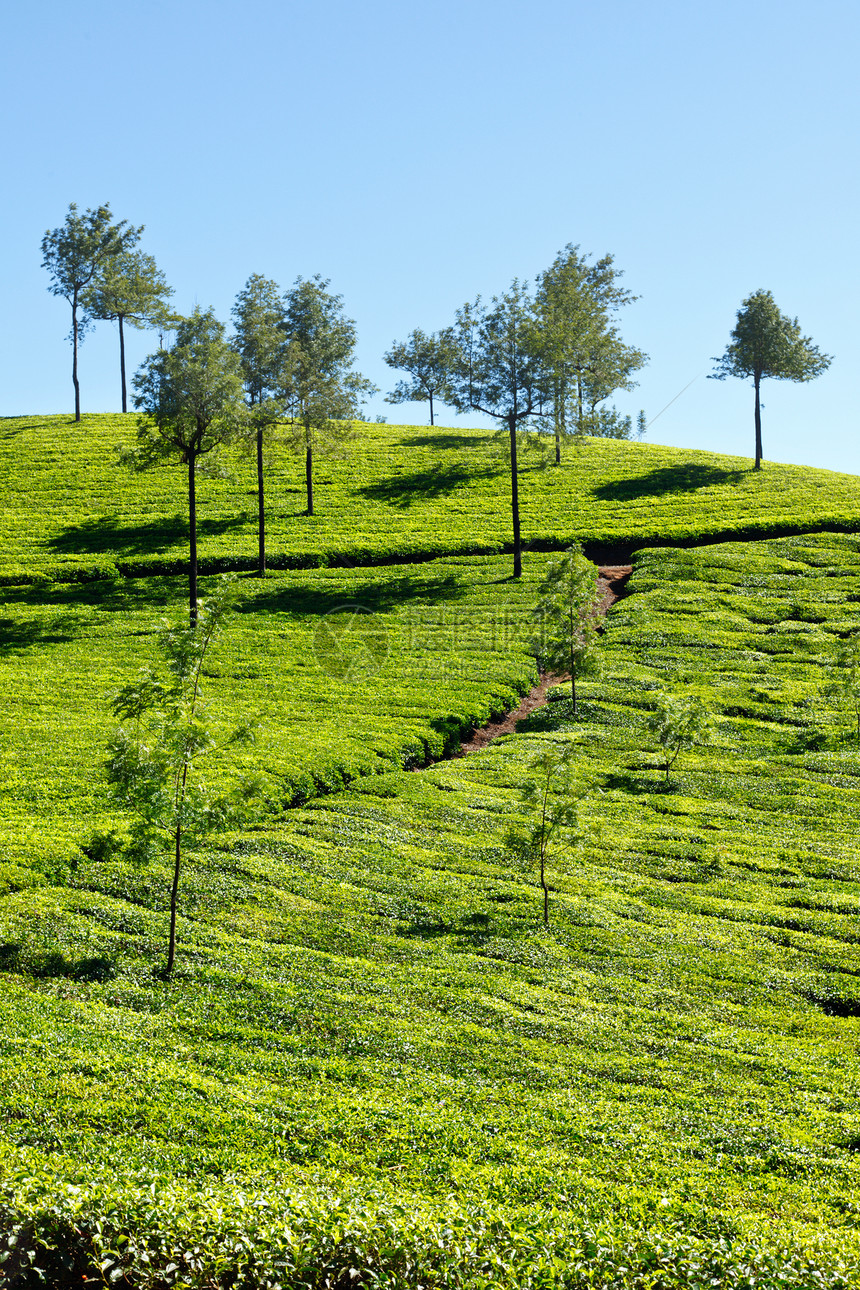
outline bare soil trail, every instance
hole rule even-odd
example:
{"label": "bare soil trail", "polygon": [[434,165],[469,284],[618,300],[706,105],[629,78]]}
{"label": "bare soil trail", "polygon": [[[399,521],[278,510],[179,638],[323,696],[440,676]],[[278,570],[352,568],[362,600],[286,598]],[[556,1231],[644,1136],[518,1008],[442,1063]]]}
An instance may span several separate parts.
{"label": "bare soil trail", "polygon": [[[569,674],[542,673],[537,684],[525,695],[518,706],[499,719],[473,730],[467,738],[461,741],[460,755],[466,755],[482,748],[502,736],[515,733],[518,722],[546,703],[549,689],[569,678]],[[605,615],[609,609],[625,592],[626,584],[632,572],[632,565],[628,564],[598,566],[598,587],[603,593],[599,608],[600,615]]]}

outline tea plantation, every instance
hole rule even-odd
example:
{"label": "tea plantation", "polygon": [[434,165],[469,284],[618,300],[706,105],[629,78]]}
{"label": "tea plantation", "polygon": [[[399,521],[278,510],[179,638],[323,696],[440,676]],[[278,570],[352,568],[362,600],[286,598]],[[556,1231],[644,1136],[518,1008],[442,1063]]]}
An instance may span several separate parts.
{"label": "tea plantation", "polygon": [[[266,486],[271,563],[285,567],[362,564],[450,554],[494,554],[510,543],[509,470],[489,432],[362,424],[344,457],[317,462],[315,517],[305,515],[304,461],[274,444]],[[566,450],[561,468],[545,467],[538,452],[523,454],[520,489],[523,540],[544,549],[562,550],[573,541],[595,544],[691,541],[706,536],[766,536],[821,529],[853,530],[860,507],[860,479],[831,472],[769,463],[762,472],[752,471],[749,460],[622,441],[600,440]],[[138,476],[117,465],[118,451],[134,443],[136,418],[129,416],[85,416],[79,425],[67,417],[0,418],[0,586],[46,577],[72,581],[104,575],[178,572],[187,554],[185,513],[186,485],[182,467],[167,467]],[[252,460],[235,455],[224,463],[228,477],[199,481],[200,557],[210,569],[253,568],[256,549],[256,475]]]}
{"label": "tea plantation", "polygon": [[[120,847],[93,847],[92,836],[125,827],[107,801],[102,770],[112,692],[152,659],[158,622],[183,614],[181,478],[123,475],[110,454],[134,419],[90,418],[75,438],[66,419],[4,421],[6,509],[0,644],[2,815],[0,819],[0,1285],[159,1287],[579,1287],[654,1290],[688,1287],[854,1287],[860,1285],[860,754],[853,711],[829,694],[839,643],[860,627],[860,539],[853,534],[860,480],[771,464],[758,476],[727,458],[624,443],[592,443],[562,469],[526,471],[527,535],[549,550],[576,539],[638,547],[628,593],[607,616],[600,675],[585,682],[575,718],[563,687],[511,735],[468,757],[451,756],[469,727],[511,707],[534,680],[529,613],[549,556],[530,552],[522,581],[510,580],[504,467],[477,433],[368,426],[351,462],[327,463],[318,519],[301,515],[297,464],[273,462],[271,553],[284,565],[264,581],[239,573],[237,609],[204,677],[218,721],[255,715],[261,742],[211,769],[220,782],[254,770],[262,792],[243,828],[188,853],[180,895],[178,972],[163,980],[169,866],[133,863]],[[504,845],[537,752],[570,743],[576,750],[580,833],[550,853],[550,926],[543,928],[540,887]],[[668,782],[645,725],[664,691],[700,697],[715,717],[708,743],[682,752]],[[203,553],[226,562],[254,554],[253,499],[240,516],[235,482],[209,481]],[[797,533],[750,541],[757,529]],[[413,484],[380,492],[399,473]],[[747,540],[713,542],[732,529]]]}

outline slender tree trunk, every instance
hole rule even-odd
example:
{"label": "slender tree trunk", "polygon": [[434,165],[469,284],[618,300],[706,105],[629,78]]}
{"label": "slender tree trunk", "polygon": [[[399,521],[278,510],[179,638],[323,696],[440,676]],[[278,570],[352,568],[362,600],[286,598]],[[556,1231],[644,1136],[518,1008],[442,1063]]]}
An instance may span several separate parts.
{"label": "slender tree trunk", "polygon": [[126,379],[124,338],[123,315],[118,314],[120,350],[121,382],[122,404],[122,412],[127,413],[127,394]]}
{"label": "slender tree trunk", "polygon": [[578,409],[578,431],[582,435],[584,423],[583,402],[582,374],[581,371],[577,373],[577,387]]}
{"label": "slender tree trunk", "polygon": [[309,444],[306,449],[306,484],[307,506],[307,513],[310,517],[314,514],[313,503],[312,449]]}
{"label": "slender tree trunk", "polygon": [[80,422],[81,418],[80,395],[78,373],[78,344],[79,328],[77,310],[77,294],[75,293],[72,306],[72,317],[73,325],[72,329],[73,355],[72,376],[75,395],[75,421]]}
{"label": "slender tree trunk", "polygon": [[434,417],[433,396],[432,391],[429,392],[430,414],[430,420],[431,428],[434,424]]}
{"label": "slender tree trunk", "polygon": [[177,823],[175,830],[175,846],[174,869],[171,893],[170,920],[168,955],[165,975],[170,976],[173,971],[175,954],[177,902],[181,863],[181,824]]}
{"label": "slender tree trunk", "polygon": [[754,375],[755,395],[755,469],[760,470],[763,455],[762,450],[761,416],[760,401],[760,375],[757,371]]}
{"label": "slender tree trunk", "polygon": [[571,678],[572,700],[572,712],[575,717],[576,714],[576,696],[575,673],[574,645],[573,624],[573,607],[571,604],[569,614],[570,648],[570,662]]}
{"label": "slender tree trunk", "polygon": [[548,889],[545,878],[545,850],[543,845],[541,846],[540,863],[541,884],[543,891],[543,916],[544,926],[548,928]]}
{"label": "slender tree trunk", "polygon": [[518,579],[522,574],[520,519],[518,493],[516,418],[511,414],[509,421],[511,470],[511,495],[513,534],[514,562],[513,576]]}
{"label": "slender tree trunk", "polygon": [[257,431],[256,442],[258,494],[258,577],[265,577],[266,571],[265,536],[265,509],[264,486],[263,447],[263,430],[261,426]]}
{"label": "slender tree trunk", "polygon": [[195,472],[196,454],[192,453],[188,460],[189,537],[189,604],[190,624],[192,628],[196,627],[197,621],[197,526],[196,503],[196,476]]}

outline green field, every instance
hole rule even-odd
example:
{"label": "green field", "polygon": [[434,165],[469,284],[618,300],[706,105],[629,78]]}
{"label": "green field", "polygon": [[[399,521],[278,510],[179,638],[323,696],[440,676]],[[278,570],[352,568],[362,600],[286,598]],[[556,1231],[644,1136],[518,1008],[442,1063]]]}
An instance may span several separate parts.
{"label": "green field", "polygon": [[[267,488],[271,563],[287,567],[363,563],[420,556],[498,552],[511,542],[509,471],[491,435],[466,428],[434,429],[362,424],[345,458],[318,461],[315,517],[305,516],[304,462],[277,445],[272,448]],[[536,455],[524,455],[520,489],[524,542],[558,550],[573,542],[653,544],[717,536],[767,536],[820,529],[852,530],[860,513],[860,480],[853,476],[770,463],[756,473],[748,459],[602,439],[567,449],[561,468],[544,468]],[[70,417],[0,419],[0,586],[41,575],[71,580],[119,569],[123,574],[178,571],[187,551],[183,469],[168,467],[138,476],[117,465],[119,448],[133,443],[136,418],[129,416],[87,416],[77,426]],[[250,459],[227,461],[228,477],[199,483],[200,556],[211,568],[253,566],[256,549],[256,476]]]}
{"label": "green field", "polygon": [[[839,642],[860,627],[860,538],[845,531],[673,549],[671,541],[772,528],[850,528],[860,480],[780,467],[624,443],[592,443],[561,470],[526,472],[527,535],[551,549],[578,535],[594,543],[666,539],[636,556],[628,595],[611,610],[601,643],[602,674],[584,682],[576,720],[564,691],[487,751],[452,758],[464,731],[513,705],[535,676],[529,613],[549,556],[531,552],[521,582],[509,578],[504,467],[476,432],[425,431],[369,426],[352,462],[326,465],[319,520],[302,517],[299,493],[273,522],[271,549],[293,563],[265,581],[239,574],[238,607],[205,678],[219,720],[258,716],[261,743],[214,770],[224,782],[250,767],[262,773],[265,795],[244,828],[189,853],[181,889],[178,973],[163,981],[168,867],[84,854],[93,832],[123,825],[108,806],[100,767],[111,728],[108,695],[152,658],[158,622],[183,614],[181,478],[125,475],[95,443],[129,431],[133,418],[89,418],[81,439],[63,419],[6,422],[8,512],[0,626],[3,798],[0,826],[0,1287],[105,1284],[133,1287],[509,1287],[662,1290],[685,1287],[853,1287],[860,1284],[860,803],[860,754],[850,712],[824,694]],[[542,928],[540,888],[504,848],[533,756],[548,743],[573,744],[582,792],[580,840],[552,855],[550,928]],[[711,742],[681,755],[668,786],[645,723],[663,689],[700,696],[716,716]],[[253,523],[237,516],[236,485],[212,480],[204,550],[215,560],[254,553]],[[327,624],[351,624],[362,607],[342,655],[327,647]],[[298,487],[298,465],[285,458],[271,494]],[[414,479],[402,496],[368,493],[400,472]],[[358,562],[411,552],[437,558],[382,567]],[[413,482],[420,471],[447,474],[422,492]],[[116,567],[137,560],[149,576],[123,577]]]}

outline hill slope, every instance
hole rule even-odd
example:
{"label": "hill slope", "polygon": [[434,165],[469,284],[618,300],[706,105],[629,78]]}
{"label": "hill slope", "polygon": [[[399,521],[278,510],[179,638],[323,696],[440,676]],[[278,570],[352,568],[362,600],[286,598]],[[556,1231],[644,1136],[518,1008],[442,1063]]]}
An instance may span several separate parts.
{"label": "hill slope", "polygon": [[[530,719],[527,729],[480,754],[413,772],[389,769],[190,857],[182,899],[180,975],[160,983],[166,873],[122,860],[78,862],[37,887],[7,891],[0,904],[4,967],[2,1214],[21,1234],[5,1266],[21,1270],[27,1248],[41,1267],[102,1265],[134,1285],[565,1287],[849,1287],[858,1283],[858,1081],[858,754],[849,716],[820,695],[837,642],[860,623],[858,539],[826,536],[641,555],[628,597],[612,610],[603,646],[607,666],[574,720],[563,698]],[[551,928],[543,932],[534,875],[515,869],[503,844],[531,758],[547,741],[574,742],[584,789],[581,844],[553,855]],[[643,722],[664,686],[702,695],[719,718],[712,744],[682,757],[668,790]],[[464,564],[455,581],[459,609],[510,586]],[[75,727],[53,731],[72,757]],[[516,627],[501,665],[522,648]],[[58,755],[45,728],[42,758]]]}
{"label": "hill slope", "polygon": [[[315,517],[304,515],[303,463],[280,447],[272,448],[268,485],[269,545],[273,563],[293,568],[454,553],[502,551],[511,540],[509,478],[503,457],[487,432],[362,424],[346,458],[318,462]],[[860,479],[808,468],[771,464],[755,473],[747,459],[602,439],[566,451],[561,468],[540,466],[535,455],[524,455],[520,489],[524,541],[555,550],[574,542],[650,544],[708,536],[765,535],[824,528],[853,529],[860,516]],[[134,441],[135,416],[86,416],[78,426],[69,418],[6,418],[0,422],[0,585],[46,574],[66,580],[94,575],[114,565],[126,573],[178,571],[187,555],[184,479],[179,467],[137,476],[117,464],[119,448]],[[200,480],[200,554],[209,567],[252,567],[256,544],[256,483],[250,459],[233,459],[230,479]]]}

